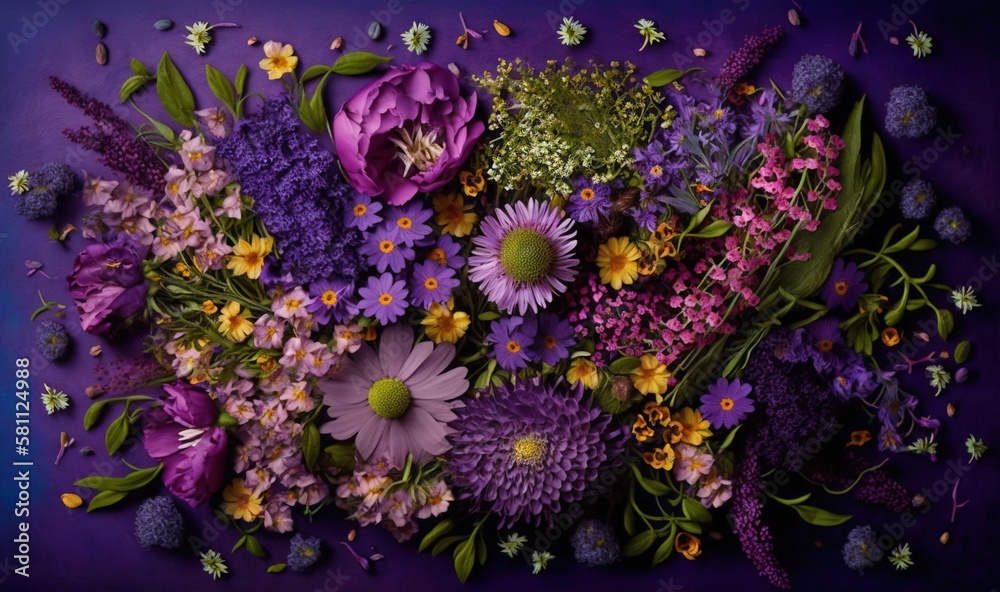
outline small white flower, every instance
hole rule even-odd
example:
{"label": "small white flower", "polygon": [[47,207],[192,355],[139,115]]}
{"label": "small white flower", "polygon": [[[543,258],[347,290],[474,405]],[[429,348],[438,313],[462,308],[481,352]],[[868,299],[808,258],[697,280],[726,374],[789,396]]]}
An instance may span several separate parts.
{"label": "small white flower", "polygon": [[898,570],[904,570],[913,565],[912,554],[908,544],[904,544],[902,545],[897,545],[894,550],[890,553],[889,558],[890,563]]}
{"label": "small white flower", "polygon": [[660,42],[665,40],[665,34],[657,30],[653,21],[646,19],[640,19],[634,26],[638,29],[644,40],[644,42],[638,51],[641,51],[648,45]]}
{"label": "small white flower", "polygon": [[527,541],[527,538],[513,532],[512,534],[508,535],[506,541],[501,541],[499,544],[502,552],[509,557],[512,558],[516,555]]}
{"label": "small white flower", "polygon": [[546,551],[541,552],[533,551],[531,559],[533,568],[532,574],[537,574],[547,567],[547,562],[555,557]]}
{"label": "small white flower", "polygon": [[407,49],[415,54],[420,55],[427,50],[431,35],[428,25],[414,21],[410,29],[400,35],[406,45]]}
{"label": "small white flower", "polygon": [[558,35],[562,44],[569,46],[575,46],[580,44],[583,40],[588,30],[578,21],[570,17],[564,17],[562,23],[557,30]]}
{"label": "small white flower", "polygon": [[29,187],[29,173],[25,170],[22,169],[13,175],[8,176],[8,180],[10,181],[9,185],[12,195],[19,195],[25,193]]}
{"label": "small white flower", "polygon": [[981,306],[977,301],[974,291],[971,287],[966,286],[952,291],[950,295],[954,305],[963,315],[975,308]]}
{"label": "small white flower", "polygon": [[931,386],[937,389],[935,396],[939,395],[941,391],[945,389],[951,380],[951,374],[939,365],[931,365],[926,367]]}
{"label": "small white flower", "polygon": [[185,28],[190,32],[186,37],[185,43],[193,47],[197,54],[204,54],[206,50],[206,46],[212,39],[208,32],[213,28],[208,22],[196,22],[192,25]]}
{"label": "small white flower", "polygon": [[53,414],[54,412],[66,409],[69,405],[69,398],[65,392],[54,389],[47,384],[43,385],[46,392],[42,392],[41,399],[42,403],[48,414]]}
{"label": "small white flower", "polygon": [[228,569],[225,561],[217,551],[209,550],[209,551],[200,555],[202,565],[205,571],[213,576],[213,579],[217,579],[221,575],[228,573]]}

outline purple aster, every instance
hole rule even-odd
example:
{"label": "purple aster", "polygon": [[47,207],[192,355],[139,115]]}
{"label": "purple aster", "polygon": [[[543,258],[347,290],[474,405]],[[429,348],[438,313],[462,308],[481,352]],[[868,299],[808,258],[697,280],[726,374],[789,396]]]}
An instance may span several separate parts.
{"label": "purple aster", "polygon": [[373,202],[369,196],[362,194],[355,194],[355,198],[350,205],[350,209],[345,214],[345,223],[350,227],[365,231],[382,221],[382,217],[377,214],[384,208],[382,202]]}
{"label": "purple aster", "polygon": [[917,178],[912,180],[905,185],[903,189],[900,204],[900,208],[904,218],[911,219],[922,219],[927,217],[936,203],[936,195],[930,183],[924,180]]}
{"label": "purple aster", "polygon": [[415,253],[400,236],[400,232],[394,228],[380,225],[375,231],[367,235],[359,250],[367,259],[369,266],[374,266],[380,273],[385,272],[388,267],[395,273],[399,273],[406,267],[406,263],[414,259]]}
{"label": "purple aster", "polygon": [[647,188],[653,188],[666,186],[671,178],[668,168],[664,144],[657,138],[651,142],[646,148],[634,148],[634,168],[643,175]]}
{"label": "purple aster", "polygon": [[753,400],[749,398],[752,388],[749,384],[745,384],[736,379],[731,382],[724,378],[719,378],[715,384],[708,387],[708,393],[700,397],[701,403],[700,409],[704,418],[708,420],[713,428],[732,428],[745,419],[754,409]]}
{"label": "purple aster", "polygon": [[595,481],[603,468],[620,456],[628,431],[616,424],[611,416],[584,399],[582,382],[573,387],[562,381],[549,385],[536,378],[494,388],[493,393],[468,400],[465,407],[457,410],[458,419],[451,426],[457,431],[451,437],[452,445],[446,479],[454,486],[460,499],[471,500],[474,510],[490,510],[500,517],[499,525],[503,529],[521,520],[534,525],[551,525],[554,518],[572,504],[584,498],[587,486]]}
{"label": "purple aster", "polygon": [[333,319],[341,323],[349,313],[348,299],[354,293],[352,284],[342,281],[333,281],[321,280],[310,285],[309,294],[313,299],[312,303],[308,305],[307,310],[312,313],[317,323],[321,325],[326,325]]}
{"label": "purple aster", "polygon": [[868,285],[864,282],[864,273],[858,269],[854,262],[846,262],[841,259],[837,259],[834,264],[821,292],[828,309],[832,309],[837,306],[848,312],[853,308],[861,294],[868,289]]}
{"label": "purple aster", "polygon": [[435,345],[428,341],[414,344],[413,330],[406,322],[387,326],[382,332],[377,351],[367,342],[362,342],[358,350],[347,358],[339,372],[317,384],[317,388],[324,393],[324,402],[332,419],[319,429],[339,440],[345,440],[354,436],[357,453],[364,461],[385,456],[398,467],[406,465],[408,455],[412,455],[414,464],[423,464],[448,451],[451,446],[445,437],[453,431],[447,424],[457,418],[452,409],[461,405],[456,399],[469,388],[464,366],[445,371],[455,358],[455,347],[450,344]]}
{"label": "purple aster", "polygon": [[804,104],[811,113],[826,113],[836,107],[840,99],[844,76],[844,70],[840,65],[828,57],[816,55],[803,55],[794,67],[792,81],[793,89],[790,97],[795,101]]}
{"label": "purple aster", "polygon": [[433,216],[433,210],[429,208],[422,208],[420,201],[412,201],[404,206],[390,206],[386,212],[385,225],[398,230],[400,239],[408,245],[426,246],[430,241],[426,240],[432,232],[432,228],[426,223]]}
{"label": "purple aster", "polygon": [[885,126],[890,135],[896,138],[908,137],[913,138],[922,137],[932,130],[936,124],[936,108],[929,104],[925,91],[920,86],[900,86],[891,90],[890,99],[886,106]]}
{"label": "purple aster", "polygon": [[833,318],[826,318],[815,321],[807,326],[806,330],[812,338],[813,347],[819,352],[824,354],[833,350],[835,346],[843,344],[842,334],[839,325],[838,320]]}
{"label": "purple aster", "polygon": [[408,303],[407,299],[408,291],[405,286],[405,281],[401,280],[394,282],[392,274],[384,273],[379,277],[372,277],[368,278],[367,286],[360,288],[359,292],[360,300],[357,307],[364,315],[376,318],[383,326],[393,323],[404,313]]}
{"label": "purple aster", "polygon": [[554,295],[564,292],[577,275],[575,267],[578,261],[572,252],[576,245],[574,223],[571,218],[561,218],[559,209],[533,198],[524,203],[509,204],[483,220],[480,227],[483,234],[472,239],[474,249],[469,261],[470,268],[469,277],[500,310],[509,313],[516,311],[523,315],[529,310],[536,312],[552,301]]}
{"label": "purple aster", "polygon": [[607,216],[610,212],[612,204],[611,199],[611,187],[607,184],[595,182],[582,176],[575,183],[575,191],[570,197],[565,208],[568,215],[578,223],[585,223],[596,224],[602,216]]}
{"label": "purple aster", "polygon": [[413,304],[428,308],[435,302],[447,302],[451,295],[452,290],[460,284],[453,269],[440,265],[433,261],[428,260],[415,265],[410,284]]}
{"label": "purple aster", "polygon": [[971,225],[961,208],[957,207],[949,207],[941,211],[934,222],[934,228],[943,240],[947,240],[955,244],[959,244],[967,240],[971,233]]}
{"label": "purple aster", "polygon": [[527,322],[524,317],[512,316],[514,317],[503,317],[491,323],[490,332],[484,343],[493,344],[493,356],[504,370],[511,372],[527,367],[532,355],[530,349],[534,343],[538,327],[533,323]]}
{"label": "purple aster", "polygon": [[439,237],[434,244],[424,252],[424,256],[428,259],[456,270],[461,269],[465,264],[465,258],[461,253],[461,245],[457,242],[448,234],[444,234]]}
{"label": "purple aster", "polygon": [[550,366],[554,366],[569,355],[569,347],[575,344],[574,332],[569,321],[562,319],[555,313],[543,312],[537,315],[537,331],[534,345],[531,349],[532,361],[539,361]]}

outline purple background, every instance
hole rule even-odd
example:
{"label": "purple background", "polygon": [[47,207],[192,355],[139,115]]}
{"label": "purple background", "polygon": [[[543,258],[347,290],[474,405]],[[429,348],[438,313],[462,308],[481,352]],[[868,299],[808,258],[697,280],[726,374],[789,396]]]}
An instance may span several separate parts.
{"label": "purple background", "polygon": [[[783,23],[787,34],[753,81],[766,85],[768,76],[788,89],[792,65],[802,53],[821,53],[840,61],[848,71],[850,98],[868,93],[869,123],[879,128],[890,88],[900,84],[922,84],[940,110],[940,125],[961,136],[944,150],[934,150],[934,138],[887,142],[891,181],[921,176],[933,182],[944,202],[963,206],[975,223],[974,239],[960,247],[945,246],[934,252],[944,282],[955,285],[981,277],[983,309],[958,320],[958,335],[973,340],[972,379],[934,398],[920,379],[910,381],[922,397],[921,410],[946,420],[940,435],[942,458],[966,462],[962,441],[972,431],[993,448],[963,476],[959,497],[972,500],[949,525],[950,503],[944,498],[904,532],[919,565],[902,574],[883,563],[861,578],[842,564],[839,548],[851,524],[827,529],[808,527],[785,508],[767,509],[782,555],[797,589],[994,590],[996,567],[999,430],[995,416],[995,368],[1000,282],[990,282],[996,271],[998,207],[997,45],[998,17],[992,3],[931,0],[821,2],[804,0],[804,26],[792,29],[786,21],[787,2],[757,0],[611,3],[594,0],[513,0],[503,3],[424,2],[417,0],[341,3],[301,0],[175,0],[170,2],[3,0],[0,28],[8,42],[0,48],[3,69],[0,168],[3,176],[53,160],[101,173],[93,155],[77,151],[59,132],[65,127],[84,124],[83,116],[47,88],[47,76],[55,74],[113,105],[133,55],[152,67],[167,49],[193,87],[201,107],[214,105],[201,73],[208,62],[232,76],[241,62],[250,66],[250,89],[271,96],[280,90],[255,66],[263,51],[244,43],[249,36],[292,43],[303,64],[332,63],[337,54],[327,49],[334,36],[343,36],[346,50],[366,49],[394,56],[396,64],[420,61],[404,50],[398,36],[414,19],[430,24],[434,37],[427,59],[442,64],[457,62],[466,73],[493,67],[496,57],[527,57],[534,63],[571,54],[575,59],[632,60],[645,72],[676,65],[674,55],[690,58],[691,47],[706,47],[710,57],[698,63],[713,73],[745,34],[757,34],[764,25]],[[213,585],[190,552],[143,551],[132,539],[132,520],[139,496],[108,512],[68,511],[58,500],[77,478],[109,468],[119,475],[126,470],[120,459],[103,455],[103,428],[86,434],[80,424],[88,402],[82,391],[93,379],[89,348],[99,341],[77,331],[70,361],[48,366],[33,352],[34,324],[27,321],[41,289],[47,299],[68,303],[64,278],[84,241],[76,232],[65,246],[47,240],[48,221],[26,222],[14,215],[13,200],[0,196],[0,268],[9,280],[0,294],[2,347],[0,370],[0,579],[3,588],[20,590],[261,589],[277,585],[306,590],[410,589],[417,590],[599,589],[638,586],[645,590],[717,590],[734,583],[747,590],[768,590],[728,531],[722,542],[705,541],[705,552],[695,563],[676,557],[654,570],[638,566],[599,570],[577,567],[564,547],[544,574],[532,577],[529,567],[498,554],[462,589],[452,572],[451,557],[417,554],[415,543],[399,546],[377,526],[359,532],[356,549],[386,554],[373,574],[362,573],[339,545],[353,525],[328,512],[312,523],[299,518],[298,529],[324,538],[327,556],[312,574],[267,575],[264,568],[284,559],[287,537],[261,537],[271,556],[265,561],[228,551],[237,538],[233,530],[217,534],[199,525],[212,519],[209,508],[184,509],[190,533],[210,541],[228,559],[231,574]],[[45,382],[66,390],[73,397],[71,410],[49,417],[34,397],[31,417],[30,580],[13,575],[16,491],[10,464],[14,459],[14,358],[31,357],[32,389],[36,396]],[[917,61],[906,47],[891,47],[876,25],[908,12],[934,39],[933,56]],[[915,492],[946,478],[947,463],[908,457],[892,459],[889,470]],[[183,42],[183,25],[197,20],[238,22],[243,28],[217,30],[207,56],[197,56]],[[590,29],[585,45],[570,50],[558,44],[549,20],[570,12]],[[816,505],[850,512],[882,533],[895,517],[842,499],[814,495]],[[638,18],[653,18],[669,40],[639,53],[640,39],[632,25]],[[455,46],[461,5],[471,26],[491,31],[465,51]],[[94,62],[94,19],[107,23],[110,63],[102,67]],[[862,18],[870,54],[852,60],[846,52],[850,34]],[[367,79],[334,79],[331,105],[337,105]],[[58,468],[52,466],[61,430],[79,440]],[[370,45],[363,32],[375,14],[386,24],[383,39]],[[56,282],[37,275],[25,279],[24,259],[41,260]],[[489,26],[494,18],[507,23],[516,34],[500,39]],[[151,24],[162,17],[176,21],[171,32],[156,32]],[[148,91],[138,102],[167,122]],[[78,221],[80,208],[64,208],[58,222]],[[150,465],[141,448],[126,455],[134,464]],[[103,360],[126,350],[104,344]],[[943,416],[948,401],[959,408],[954,419]],[[896,215],[893,208],[875,224],[885,227]],[[90,444],[98,453],[84,458],[78,450]],[[951,541],[943,547],[937,537],[951,530]],[[70,309],[66,325],[76,327],[76,314]],[[140,118],[121,107],[121,113],[136,123]]]}

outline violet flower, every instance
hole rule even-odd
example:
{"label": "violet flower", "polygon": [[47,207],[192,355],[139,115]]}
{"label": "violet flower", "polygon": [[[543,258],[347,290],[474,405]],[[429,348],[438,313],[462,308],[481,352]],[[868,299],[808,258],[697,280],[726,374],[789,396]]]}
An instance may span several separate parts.
{"label": "violet flower", "polygon": [[378,80],[364,87],[345,103],[333,122],[334,140],[346,177],[358,191],[373,196],[383,196],[388,203],[395,205],[406,203],[419,191],[430,191],[442,187],[454,177],[484,130],[484,123],[473,120],[477,102],[475,93],[462,98],[457,77],[445,68],[425,62],[391,70]]}
{"label": "violet flower", "polygon": [[81,318],[81,326],[87,332],[100,335],[109,335],[118,324],[141,311],[145,306],[148,287],[143,271],[142,263],[149,249],[132,236],[122,234],[108,242],[92,244],[77,256],[73,269],[68,278],[71,294]]}

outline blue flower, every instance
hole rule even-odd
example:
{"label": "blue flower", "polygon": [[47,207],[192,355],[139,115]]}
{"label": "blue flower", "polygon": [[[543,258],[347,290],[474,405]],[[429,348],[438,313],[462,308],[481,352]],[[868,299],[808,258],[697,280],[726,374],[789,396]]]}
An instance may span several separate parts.
{"label": "blue flower", "polygon": [[828,57],[816,55],[803,55],[793,68],[792,89],[791,97],[794,101],[804,104],[811,113],[825,113],[833,109],[839,102],[843,84],[844,70],[840,65]]}
{"label": "blue flower", "polygon": [[17,196],[15,203],[15,212],[27,220],[33,220],[50,217],[55,213],[57,202],[57,198],[56,194],[49,190],[44,188],[34,188],[23,194]]}
{"label": "blue flower", "polygon": [[875,532],[870,525],[856,527],[850,531],[842,551],[845,562],[850,569],[861,570],[871,566],[882,559],[883,552],[877,543]]}
{"label": "blue flower", "polygon": [[392,227],[380,226],[372,233],[367,235],[364,242],[358,251],[365,255],[369,266],[376,267],[379,273],[385,272],[388,267],[395,273],[399,273],[405,268],[407,261],[412,261],[415,255],[413,249],[407,245],[400,235],[399,231]]}
{"label": "blue flower", "polygon": [[307,570],[317,562],[321,556],[321,540],[315,537],[304,537],[301,533],[297,533],[292,539],[290,543],[290,551],[286,561],[288,567],[293,570],[302,572]]}
{"label": "blue flower", "polygon": [[594,519],[588,519],[580,522],[570,540],[573,548],[576,561],[591,566],[602,566],[611,564],[618,560],[620,553],[620,546],[613,529],[608,525]]}
{"label": "blue flower", "polygon": [[958,207],[950,207],[941,211],[937,217],[934,224],[935,229],[943,240],[948,240],[954,244],[959,244],[967,240],[971,234],[971,224],[966,217],[963,211]]}
{"label": "blue flower", "polygon": [[70,343],[70,338],[69,334],[64,326],[56,321],[44,320],[39,324],[36,334],[36,344],[39,351],[47,360],[55,362],[65,357]]}
{"label": "blue flower", "polygon": [[361,194],[356,194],[350,208],[345,214],[345,223],[350,227],[365,231],[382,221],[382,217],[377,214],[383,209],[383,204],[379,202],[373,202],[369,196]]}
{"label": "blue flower", "polygon": [[531,352],[532,361],[539,361],[550,366],[554,366],[569,355],[568,348],[575,344],[574,332],[570,323],[556,314],[547,312],[542,312],[537,315],[536,321],[537,325],[536,340]]}
{"label": "blue flower", "polygon": [[166,549],[176,549],[181,545],[183,532],[183,517],[169,496],[158,496],[144,501],[140,506],[136,514],[135,523],[135,533],[140,545],[144,548],[149,549],[156,546]]}
{"label": "blue flower", "polygon": [[911,219],[922,219],[927,217],[936,203],[937,199],[934,191],[929,182],[921,179],[913,179],[904,186],[900,204],[900,208],[904,218]]}
{"label": "blue flower", "polygon": [[612,204],[611,199],[611,187],[607,184],[595,182],[589,179],[582,177],[575,182],[575,191],[570,197],[566,207],[567,214],[577,222],[584,223],[596,224],[601,216],[607,216],[610,212]]}
{"label": "blue flower", "polygon": [[423,208],[419,202],[414,201],[402,206],[390,207],[386,214],[385,225],[398,231],[401,240],[408,245],[425,246],[431,241],[424,240],[432,233],[432,228],[426,223],[433,216],[433,210],[429,208]]}
{"label": "blue flower", "polygon": [[854,262],[845,263],[843,259],[837,259],[834,264],[823,288],[821,293],[826,302],[827,309],[832,309],[838,305],[845,311],[849,311],[853,308],[861,294],[868,289],[868,285],[864,282],[864,273],[858,269]]}
{"label": "blue flower", "polygon": [[896,138],[908,137],[917,138],[925,135],[933,129],[936,124],[936,108],[929,104],[925,91],[920,86],[901,86],[893,89],[890,94],[890,99],[886,106],[887,112],[885,119],[885,126],[890,135]]}

